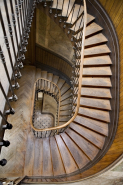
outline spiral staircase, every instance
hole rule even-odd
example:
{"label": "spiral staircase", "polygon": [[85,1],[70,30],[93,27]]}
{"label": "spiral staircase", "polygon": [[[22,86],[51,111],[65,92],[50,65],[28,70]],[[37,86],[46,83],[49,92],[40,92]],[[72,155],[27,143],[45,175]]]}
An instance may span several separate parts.
{"label": "spiral staircase", "polygon": [[[32,101],[32,108],[31,105],[27,108],[28,112],[32,109],[31,116],[31,124],[28,125],[29,129],[26,144],[24,164],[24,173],[25,177],[21,182],[21,184],[49,183],[60,182],[64,183],[70,180],[73,181],[77,179],[81,179],[83,171],[89,170],[91,168],[96,164],[96,160],[101,156],[105,148],[110,128],[112,125],[110,121],[110,114],[112,110],[111,104],[112,96],[110,90],[112,86],[111,79],[112,73],[111,69],[112,61],[110,57],[111,51],[107,45],[108,40],[102,33],[103,28],[95,22],[96,17],[86,13],[86,3],[82,4],[82,1],[69,0],[59,1],[56,0],[52,1],[38,1],[37,2],[37,7],[43,11],[60,26],[70,39],[74,50],[73,75],[71,79],[71,86],[67,84],[67,82],[51,72],[45,71],[34,66],[25,66],[22,70],[23,77],[20,81],[20,90],[16,93],[19,98],[19,104],[23,110],[25,106],[24,102],[29,102],[30,98],[21,94],[28,85],[31,84],[31,88],[28,87],[28,92]],[[58,124],[55,128],[36,129],[33,124],[34,104],[34,99],[35,85],[34,87],[32,96],[32,88],[34,83],[39,79],[49,80],[47,82],[41,81],[40,87],[42,87],[41,91],[54,97],[59,94],[56,88],[53,90],[53,83],[57,86],[60,92],[59,99],[60,99],[59,116]],[[22,112],[8,117],[9,120],[13,122],[21,117]],[[17,103],[12,102],[13,107],[17,109]],[[38,133],[38,138],[34,137]]]}

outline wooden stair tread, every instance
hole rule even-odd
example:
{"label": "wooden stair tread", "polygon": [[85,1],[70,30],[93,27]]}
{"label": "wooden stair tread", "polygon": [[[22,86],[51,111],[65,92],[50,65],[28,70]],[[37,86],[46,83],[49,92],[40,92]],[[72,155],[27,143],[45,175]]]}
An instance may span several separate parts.
{"label": "wooden stair tread", "polygon": [[43,150],[42,152],[43,146],[43,140],[41,139],[37,139],[36,137],[35,142],[34,155],[34,159],[33,174],[35,176],[41,176],[42,172],[43,158]]}
{"label": "wooden stair tread", "polygon": [[60,106],[64,106],[65,105],[73,103],[71,102],[73,101],[69,98],[68,98],[64,100],[60,103]]}
{"label": "wooden stair tread", "polygon": [[71,110],[71,106],[73,105],[70,104],[66,104],[68,105],[64,105],[60,107],[60,110]]}
{"label": "wooden stair tread", "polygon": [[83,12],[83,6],[76,4],[75,4],[66,22],[67,23],[69,23],[74,24],[77,19],[77,17],[81,17],[80,16]]}
{"label": "wooden stair tread", "polygon": [[62,122],[67,122],[70,118],[67,116],[69,115],[65,116],[60,116],[59,121]]}
{"label": "wooden stair tread", "polygon": [[[94,22],[92,23],[88,26],[86,27],[86,31],[85,35],[86,37],[97,33],[98,32],[103,30],[103,28],[99,26],[99,25]],[[79,40],[78,41],[82,40],[82,35],[80,31],[78,34],[73,36],[75,40]]]}
{"label": "wooden stair tread", "polygon": [[60,116],[67,116],[68,115],[69,116],[71,114],[72,110],[68,111],[70,110],[60,110]]}
{"label": "wooden stair tread", "polygon": [[65,82],[65,80],[61,79],[59,79],[57,83],[57,85],[59,88],[60,89],[61,89]]}
{"label": "wooden stair tread", "polygon": [[[73,27],[69,29],[72,31],[76,32],[82,29],[83,27],[83,20],[81,21],[82,18],[80,17],[76,23],[77,24],[73,25]],[[92,16],[93,15],[87,14],[87,24],[88,24],[94,20],[96,18]]]}
{"label": "wooden stair tread", "polygon": [[78,168],[71,155],[65,144],[59,135],[55,136],[57,143],[58,146],[61,154],[62,160],[63,161],[65,170],[67,174],[71,173],[77,170],[78,170]]}
{"label": "wooden stair tread", "polygon": [[[76,0],[71,0],[69,5],[69,9],[67,9],[69,1],[68,0],[64,0],[64,3],[62,12],[62,16],[66,17],[67,16],[70,14],[72,8],[75,1]],[[68,12],[67,13],[67,11],[68,11]]]}
{"label": "wooden stair tread", "polygon": [[49,138],[44,138],[43,141],[43,171],[42,175],[45,176],[53,176],[52,165],[51,158],[50,147]]}
{"label": "wooden stair tread", "polygon": [[80,169],[84,167],[89,161],[89,160],[85,154],[79,149],[81,148],[78,148],[78,147],[70,138],[66,133],[62,133],[61,136],[70,152],[71,152],[71,154],[73,157],[76,163],[79,168]]}
{"label": "wooden stair tread", "polygon": [[70,88],[68,91],[61,96],[61,101],[63,101],[68,98],[70,98],[71,95],[70,95],[72,91]]}
{"label": "wooden stair tread", "polygon": [[107,45],[103,44],[105,45],[96,46],[91,48],[86,48],[84,51],[84,56],[89,56],[96,55],[107,54],[111,53],[111,52]]}
{"label": "wooden stair tread", "polygon": [[87,155],[89,159],[93,160],[99,151],[99,149],[85,139],[75,132],[69,128],[66,130],[66,133],[70,136],[68,137],[72,137],[71,138],[78,146],[86,155],[86,157]]}
{"label": "wooden stair tread", "polygon": [[60,154],[58,149],[57,144],[54,137],[51,137],[50,140],[50,146],[52,159],[53,171],[54,176],[65,174],[64,166],[63,165]]}
{"label": "wooden stair tread", "polygon": [[56,9],[61,9],[62,11],[62,6],[63,0],[59,1],[58,2],[58,6],[57,4],[57,0],[53,0],[53,3],[52,8],[54,9],[58,8]]}
{"label": "wooden stair tread", "polygon": [[93,36],[86,39],[85,40],[85,46],[90,46],[104,43],[108,41],[106,37],[101,33],[100,33],[98,34],[97,34]]}
{"label": "wooden stair tread", "polygon": [[97,121],[89,118],[83,117],[79,115],[78,114],[74,120],[74,122],[76,122],[86,127],[87,128],[88,128],[97,132],[106,136],[108,136],[108,124],[104,123],[100,121]]}
{"label": "wooden stair tread", "polygon": [[95,65],[93,66],[98,65],[111,65],[112,63],[112,62],[109,56],[97,56],[99,57],[85,58],[84,59],[84,66],[86,66],[93,65],[91,66]]}
{"label": "wooden stair tread", "polygon": [[87,116],[87,117],[92,118],[96,120],[98,120],[109,123],[110,121],[110,116],[108,111],[104,111],[88,108],[81,107],[80,106],[79,111],[78,113],[82,115]]}
{"label": "wooden stair tread", "polygon": [[[47,79],[52,82],[53,74],[51,73],[47,73]],[[49,89],[51,93],[52,91],[52,85],[49,81],[47,85],[48,85],[48,91]]]}
{"label": "wooden stair tread", "polygon": [[93,77],[95,78],[89,77],[83,77],[82,80],[82,86],[87,86],[94,87],[92,86],[97,87],[111,87],[112,85],[111,86],[111,82],[110,78],[99,78]]}
{"label": "wooden stair tread", "polygon": [[81,96],[90,97],[105,98],[111,98],[111,94],[110,89],[98,88],[90,88],[82,87],[81,90]]}
{"label": "wooden stair tread", "polygon": [[59,79],[59,76],[53,75],[52,82],[54,82],[56,85]]}
{"label": "wooden stair tread", "polygon": [[98,109],[109,110],[111,110],[110,101],[108,100],[99,99],[89,98],[81,97],[80,100],[80,106],[90,107]]}
{"label": "wooden stair tread", "polygon": [[29,132],[27,139],[27,143],[26,150],[25,159],[24,174],[25,175],[31,176],[33,174],[33,170],[34,156],[34,137],[31,132],[30,134]]}
{"label": "wooden stair tread", "polygon": [[67,91],[70,89],[70,86],[66,83],[62,86],[61,91],[61,96]]}
{"label": "wooden stair tread", "polygon": [[47,71],[41,71],[41,78],[43,78],[47,79]]}
{"label": "wooden stair tread", "polygon": [[83,137],[92,143],[99,148],[102,149],[103,145],[104,145],[105,137],[98,134],[93,131],[89,130],[90,129],[84,128],[84,127],[74,123],[72,123],[70,124],[70,128],[71,128],[81,135],[83,136],[81,137]]}
{"label": "wooden stair tread", "polygon": [[40,77],[41,79],[41,69],[37,68],[36,71],[35,80],[39,79]]}
{"label": "wooden stair tread", "polygon": [[109,66],[105,67],[93,67],[83,68],[83,76],[111,76],[112,74],[111,70]]}

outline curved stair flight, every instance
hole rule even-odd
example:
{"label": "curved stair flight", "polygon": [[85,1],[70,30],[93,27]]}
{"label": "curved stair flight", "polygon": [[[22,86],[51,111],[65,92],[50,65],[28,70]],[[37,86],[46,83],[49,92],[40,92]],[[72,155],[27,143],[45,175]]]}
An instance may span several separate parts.
{"label": "curved stair flight", "polygon": [[[110,113],[111,109],[110,100],[112,98],[110,90],[111,84],[110,78],[112,74],[110,66],[112,62],[110,58],[110,50],[107,45],[107,38],[100,32],[104,29],[94,22],[96,18],[91,15],[87,14],[87,24],[85,40],[85,44],[82,82],[81,91],[80,106],[78,114],[74,120],[64,132],[59,134],[52,137],[44,138],[40,140],[35,140],[34,147],[37,146],[40,154],[38,157],[35,151],[34,156],[34,169],[32,173],[28,173],[29,171],[25,171],[25,175],[34,176],[42,176],[55,177],[59,176],[64,177],[67,175],[77,171],[81,170],[95,159],[97,155],[103,148],[105,144],[105,140],[108,135],[108,131],[109,127],[108,123],[110,123]],[[49,16],[56,18],[63,29],[68,35],[71,40],[75,50],[75,55],[76,59],[75,68],[76,76],[73,78],[78,78],[77,70],[80,66],[81,56],[81,51],[82,29],[81,16],[83,16],[84,8],[78,4],[76,4],[74,0],[70,1],[69,10],[66,17],[67,6],[69,1],[65,0],[63,8],[61,1],[54,0],[51,8],[49,8],[50,13]],[[52,81],[58,85],[61,90],[62,98],[60,117],[60,124],[69,121],[68,115],[72,97],[70,96],[71,92],[70,86],[67,85],[64,80],[58,78],[59,77],[45,71],[41,71],[37,69],[37,78],[43,77],[48,79]],[[41,164],[36,162],[36,158],[40,158]],[[25,183],[31,182],[31,179],[26,179]],[[72,35],[72,39],[71,39],[69,35]],[[80,9],[79,14],[78,11],[79,7]],[[35,183],[36,181],[34,178],[33,180]],[[26,166],[30,165],[26,163]],[[64,25],[62,23],[65,21]],[[28,154],[25,156],[28,157]]]}

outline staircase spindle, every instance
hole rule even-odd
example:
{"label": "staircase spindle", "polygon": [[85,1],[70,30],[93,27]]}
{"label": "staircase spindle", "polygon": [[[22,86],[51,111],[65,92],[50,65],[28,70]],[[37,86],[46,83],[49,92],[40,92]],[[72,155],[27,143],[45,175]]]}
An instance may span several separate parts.
{"label": "staircase spindle", "polygon": [[8,105],[10,109],[4,112],[8,115],[11,114],[13,114],[15,113],[15,111],[11,106],[9,101],[7,97],[3,87],[1,83],[1,80],[0,82],[0,87],[4,96],[4,98],[5,98]]}
{"label": "staircase spindle", "polygon": [[9,83],[12,94],[12,97],[9,98],[10,101],[17,101],[18,98],[17,97],[14,93],[14,92],[11,82],[8,70],[7,68],[5,59],[1,46],[0,47],[0,57],[1,59],[6,73]]}

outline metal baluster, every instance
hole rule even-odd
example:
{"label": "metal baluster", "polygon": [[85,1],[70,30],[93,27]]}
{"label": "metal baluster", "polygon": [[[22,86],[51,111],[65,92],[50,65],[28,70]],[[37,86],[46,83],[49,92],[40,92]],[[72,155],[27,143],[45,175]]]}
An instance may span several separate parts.
{"label": "metal baluster", "polygon": [[10,101],[17,101],[18,98],[17,97],[14,93],[14,92],[11,82],[9,75],[9,74],[6,64],[5,59],[1,46],[0,47],[0,57],[2,61],[6,74],[9,82],[11,91],[12,93],[12,97],[9,98]]}
{"label": "metal baluster", "polygon": [[12,124],[8,123],[5,117],[1,111],[0,110],[0,114],[6,124],[4,125],[2,125],[2,129],[10,129],[8,130],[12,129],[13,125],[12,127]]}
{"label": "metal baluster", "polygon": [[1,9],[0,12],[0,18],[3,32],[4,36],[4,38],[5,42],[9,57],[11,66],[12,68],[14,80],[15,84],[11,86],[14,88],[18,89],[20,87],[17,81],[16,82],[16,78],[17,74],[15,74],[14,68],[12,60],[12,58],[10,50],[9,43],[7,35],[5,28],[4,22],[3,19],[1,12]]}
{"label": "metal baluster", "polygon": [[56,10],[56,14],[54,15],[55,19],[57,16],[57,12],[58,4],[58,0],[57,1]]}
{"label": "metal baluster", "polygon": [[19,70],[17,62],[17,58],[15,50],[15,44],[14,46],[13,36],[12,27],[10,21],[8,10],[7,4],[6,0],[2,1],[4,2],[5,10],[8,24],[8,26],[10,34],[12,45],[14,53],[15,61],[17,72],[18,73],[17,76],[18,78],[22,78],[20,77],[22,76]]}
{"label": "metal baluster", "polygon": [[15,111],[11,106],[9,101],[7,97],[3,87],[1,83],[1,80],[0,82],[0,87],[4,96],[4,98],[5,98],[8,105],[10,109],[5,111],[5,114],[9,115],[10,114],[14,114],[15,112]]}
{"label": "metal baluster", "polygon": [[[17,34],[16,23],[14,11],[13,6],[12,0],[10,0],[10,4],[12,16],[13,17],[15,21],[13,21],[13,25],[15,34],[16,41],[18,50],[19,51],[19,47],[19,43]],[[19,66],[21,69],[23,66],[22,61],[20,61]],[[19,52],[18,51],[18,56],[20,59],[20,52]]]}

